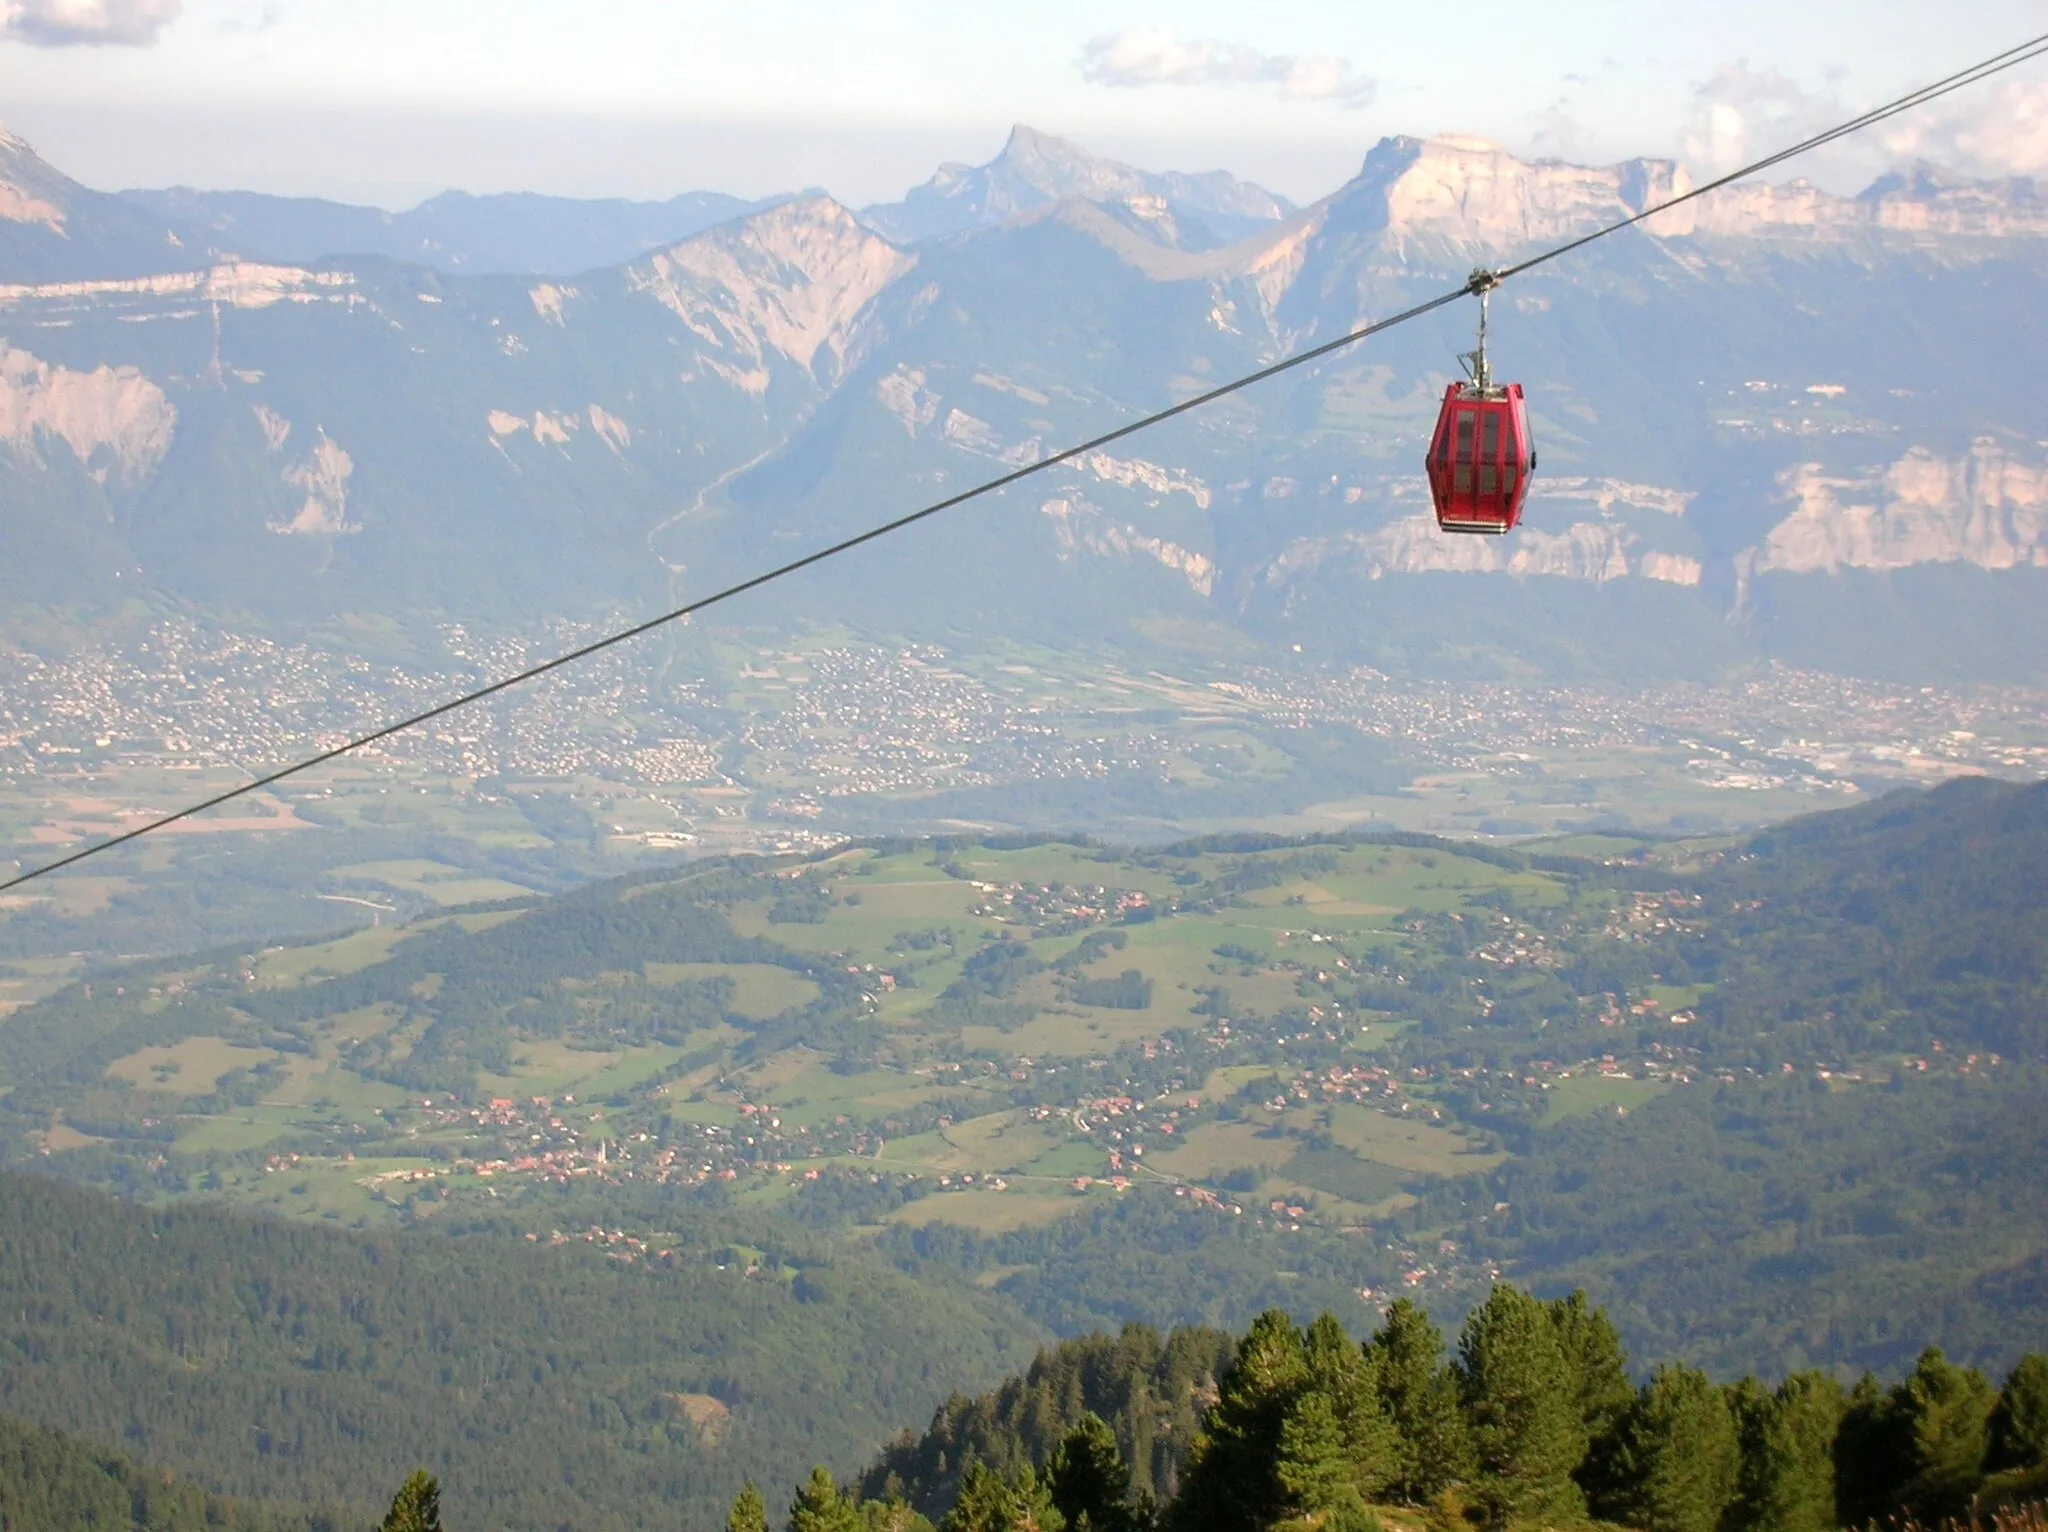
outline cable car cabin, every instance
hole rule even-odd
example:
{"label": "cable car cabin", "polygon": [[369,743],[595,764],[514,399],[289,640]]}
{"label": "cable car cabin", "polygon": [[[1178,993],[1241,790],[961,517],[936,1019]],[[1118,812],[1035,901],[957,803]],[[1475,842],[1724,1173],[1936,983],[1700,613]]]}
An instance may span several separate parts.
{"label": "cable car cabin", "polygon": [[1532,449],[1521,385],[1489,386],[1482,381],[1448,385],[1425,466],[1440,530],[1453,533],[1502,534],[1517,526],[1537,459]]}

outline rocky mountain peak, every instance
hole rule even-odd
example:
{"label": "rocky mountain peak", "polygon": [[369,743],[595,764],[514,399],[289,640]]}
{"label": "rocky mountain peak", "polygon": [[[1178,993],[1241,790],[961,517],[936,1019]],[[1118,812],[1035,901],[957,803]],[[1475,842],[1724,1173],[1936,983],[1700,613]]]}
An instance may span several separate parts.
{"label": "rocky mountain peak", "polygon": [[705,343],[704,363],[752,393],[766,389],[765,357],[772,350],[816,374],[836,373],[844,359],[855,320],[871,300],[912,265],[915,259],[881,238],[832,197],[819,193],[802,196],[691,237],[628,268],[628,286],[653,294]]}
{"label": "rocky mountain peak", "polygon": [[119,197],[85,188],[46,162],[27,141],[0,127],[0,282],[40,282],[52,280],[122,278],[196,269],[210,261],[204,237],[192,229],[126,205]]}
{"label": "rocky mountain peak", "polygon": [[[1002,222],[1055,202],[1077,199],[1112,207],[1133,207],[1156,230],[1172,229],[1175,242],[1188,239],[1203,247],[1228,243],[1288,215],[1293,205],[1266,190],[1221,171],[1196,174],[1148,172],[1092,153],[1070,141],[1018,123],[995,158],[980,167],[949,163],[899,203],[867,207],[861,216],[872,226],[902,244]],[[1153,208],[1173,215],[1168,222],[1156,218]]]}
{"label": "rocky mountain peak", "polygon": [[63,237],[71,192],[80,189],[41,159],[27,141],[13,134],[0,123],[0,221],[38,226]]}

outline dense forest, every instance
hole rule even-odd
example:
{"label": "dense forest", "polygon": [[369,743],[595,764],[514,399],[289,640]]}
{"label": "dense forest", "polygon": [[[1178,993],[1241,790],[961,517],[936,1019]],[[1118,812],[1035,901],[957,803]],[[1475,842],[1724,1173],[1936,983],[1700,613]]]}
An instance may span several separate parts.
{"label": "dense forest", "polygon": [[2042,1191],[2048,1081],[2035,1069],[1996,1079],[1917,1080],[1891,1089],[1837,1092],[1810,1078],[1702,1088],[1666,1095],[1626,1117],[1587,1114],[1532,1134],[1529,1152],[1470,1184],[1445,1188],[1411,1216],[1428,1227],[1450,1217],[1463,1248],[1518,1272],[1542,1272],[1547,1286],[1584,1285],[1640,1350],[1732,1373],[1753,1366],[1906,1368],[1931,1334],[1957,1356],[1992,1367],[2048,1342],[2048,1202]]}
{"label": "dense forest", "polygon": [[[1580,1293],[1546,1303],[1503,1282],[1470,1314],[1451,1354],[1428,1317],[1402,1299],[1362,1344],[1327,1314],[1304,1328],[1282,1311],[1264,1313],[1234,1345],[1213,1331],[1181,1330],[1164,1337],[1136,1326],[1043,1351],[1027,1372],[984,1397],[950,1399],[921,1436],[903,1435],[842,1497],[846,1506],[892,1507],[936,1521],[943,1532],[1056,1532],[1060,1527],[1205,1532],[1372,1528],[1378,1507],[1423,1510],[1435,1526],[1581,1525],[1591,1519],[1659,1532],[1818,1532],[1909,1518],[1924,1524],[2048,1497],[2048,1355],[2027,1354],[1998,1385],[1930,1348],[1889,1388],[1867,1373],[1852,1388],[1817,1370],[1721,1384],[1683,1363],[1657,1364],[1640,1383],[1613,1324]],[[815,1511],[820,1480],[799,1490],[798,1511]]]}
{"label": "dense forest", "polygon": [[11,1532],[235,1532],[370,1532],[375,1520],[345,1507],[310,1508],[226,1498],[100,1446],[0,1415],[0,1526]]}
{"label": "dense forest", "polygon": [[0,1176],[0,1408],[29,1421],[110,1443],[229,1495],[363,1506],[422,1464],[439,1476],[470,1519],[512,1528],[637,1527],[650,1504],[685,1522],[712,1520],[738,1483],[740,1468],[785,1473],[814,1458],[850,1461],[873,1445],[876,1420],[913,1416],[965,1379],[993,1379],[1036,1338],[1001,1306],[946,1282],[916,1282],[852,1251],[781,1238],[770,1248],[738,1242],[765,1236],[743,1220],[698,1220],[653,1249],[530,1238],[507,1229],[354,1235],[190,1204],[152,1211],[34,1177]]}
{"label": "dense forest", "polygon": [[1706,907],[1725,916],[1703,967],[1717,988],[1701,1005],[1702,1017],[1734,1049],[1745,1032],[1762,1044],[1760,1056],[1775,1062],[1788,1041],[1814,1039],[1844,1056],[1884,1049],[1975,1048],[2036,1060],[2048,1050],[2048,783],[2019,787],[1980,778],[1961,778],[1927,794],[1896,794],[1851,810],[1801,818],[1759,833],[1700,877]]}

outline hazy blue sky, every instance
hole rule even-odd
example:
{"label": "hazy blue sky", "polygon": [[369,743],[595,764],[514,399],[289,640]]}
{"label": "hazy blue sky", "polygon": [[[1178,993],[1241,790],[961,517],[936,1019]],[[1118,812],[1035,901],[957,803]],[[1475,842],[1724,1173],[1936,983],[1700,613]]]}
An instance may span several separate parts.
{"label": "hazy blue sky", "polygon": [[[574,0],[0,0],[0,116],[63,168],[94,185],[236,185],[404,204],[445,186],[652,197],[703,186],[752,194],[816,183],[855,203],[898,195],[942,159],[986,160],[1018,120],[1155,168],[1231,168],[1305,201],[1340,183],[1382,134],[1457,131],[1493,137],[1520,152],[1601,161],[1648,153],[1722,163],[2048,28],[2044,0],[1701,0],[1685,3],[1465,0],[1455,6],[1354,0],[1033,0],[1029,5],[927,0]],[[2035,64],[1898,134],[1810,168],[1837,185],[1857,184],[1887,160],[1924,152],[1978,173],[2048,171],[2048,68]]]}

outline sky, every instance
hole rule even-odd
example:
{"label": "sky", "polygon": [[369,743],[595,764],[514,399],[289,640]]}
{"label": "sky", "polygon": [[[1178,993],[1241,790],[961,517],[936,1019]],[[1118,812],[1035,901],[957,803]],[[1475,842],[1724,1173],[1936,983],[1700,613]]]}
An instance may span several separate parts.
{"label": "sky", "polygon": [[[1522,154],[1597,163],[1650,154],[1721,169],[2048,29],[2048,0],[1702,0],[1684,5],[1598,0],[1463,0],[1455,7],[1382,0],[945,0],[23,0],[0,0],[0,117],[65,172],[100,188],[179,184],[322,196],[402,208],[444,188],[652,198],[703,188],[754,196],[819,185],[853,205],[896,198],[943,161],[985,162],[1019,121],[1151,169],[1230,169],[1303,202],[1334,189],[1384,134],[1476,133]],[[2048,173],[2048,62],[2038,62],[1798,170],[1838,190],[1855,190],[1888,165],[1923,155],[1972,175]]]}

